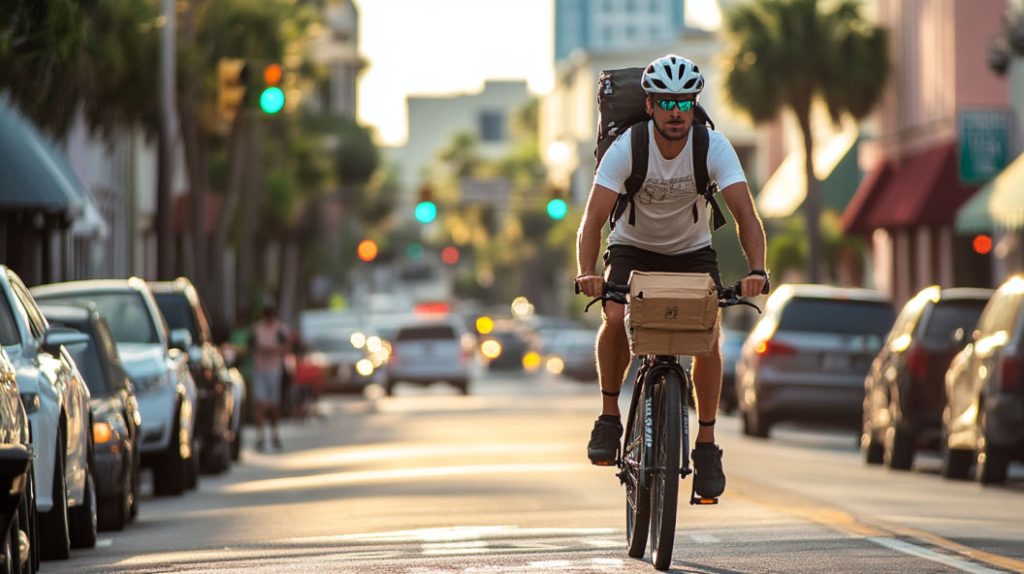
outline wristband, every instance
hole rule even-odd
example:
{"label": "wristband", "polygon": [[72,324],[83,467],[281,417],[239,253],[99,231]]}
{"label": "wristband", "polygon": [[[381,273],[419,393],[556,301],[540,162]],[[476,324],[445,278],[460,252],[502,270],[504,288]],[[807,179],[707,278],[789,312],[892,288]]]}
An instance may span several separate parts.
{"label": "wristband", "polygon": [[748,272],[748,276],[750,276],[754,275],[763,277],[768,278],[768,274],[765,270],[757,269],[753,269]]}

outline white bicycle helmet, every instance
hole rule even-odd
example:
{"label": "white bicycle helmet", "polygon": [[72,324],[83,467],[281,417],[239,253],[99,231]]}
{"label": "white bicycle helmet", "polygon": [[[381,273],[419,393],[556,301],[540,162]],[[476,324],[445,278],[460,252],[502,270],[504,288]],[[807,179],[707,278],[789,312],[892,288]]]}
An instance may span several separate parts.
{"label": "white bicycle helmet", "polygon": [[641,83],[643,88],[647,93],[668,94],[699,94],[704,86],[704,78],[696,64],[689,60],[678,55],[670,54],[654,60],[643,73]]}

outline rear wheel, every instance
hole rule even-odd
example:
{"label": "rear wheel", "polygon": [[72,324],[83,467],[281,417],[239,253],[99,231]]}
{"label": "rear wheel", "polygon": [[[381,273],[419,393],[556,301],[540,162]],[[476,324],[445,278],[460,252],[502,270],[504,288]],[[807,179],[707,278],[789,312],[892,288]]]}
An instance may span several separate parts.
{"label": "rear wheel", "polygon": [[746,435],[758,438],[768,438],[770,432],[771,422],[768,416],[764,413],[754,404],[749,407],[749,410],[743,412],[743,431]]}
{"label": "rear wheel", "polygon": [[182,456],[181,449],[180,412],[176,412],[171,434],[171,441],[160,462],[154,470],[154,495],[159,496],[180,496],[186,488],[190,461]]}
{"label": "rear wheel", "polygon": [[642,558],[645,552],[650,524],[650,484],[648,478],[644,476],[645,415],[646,389],[642,389],[640,402],[634,405],[630,416],[622,458],[627,500],[626,508],[628,555],[633,558]]}
{"label": "rear wheel", "polygon": [[81,505],[69,509],[70,540],[72,548],[90,548],[95,547],[97,536],[97,509],[95,488],[92,476],[92,470],[91,466],[87,469],[84,490],[84,498]]}
{"label": "rear wheel", "polygon": [[681,399],[681,387],[684,383],[674,373],[660,377],[654,392],[655,423],[653,442],[656,469],[652,476],[651,541],[652,559],[655,569],[664,570],[670,567],[674,541],[678,500],[682,428]]}
{"label": "rear wheel", "polygon": [[951,449],[944,445],[942,452],[943,458],[941,472],[945,478],[964,480],[970,478],[970,471],[974,456],[973,452],[969,450],[957,449]]}
{"label": "rear wheel", "polygon": [[910,470],[912,466],[915,450],[915,442],[916,438],[913,433],[898,426],[894,426],[889,428],[886,432],[886,442],[884,455],[886,466],[895,470]]}
{"label": "rear wheel", "polygon": [[[978,480],[983,484],[1001,484],[1007,480],[1008,470],[1010,459],[1008,450],[992,444],[988,437],[987,428],[987,418],[983,409],[979,412],[978,423],[978,430],[980,441],[977,457],[976,471]],[[982,408],[985,402],[981,402]]]}

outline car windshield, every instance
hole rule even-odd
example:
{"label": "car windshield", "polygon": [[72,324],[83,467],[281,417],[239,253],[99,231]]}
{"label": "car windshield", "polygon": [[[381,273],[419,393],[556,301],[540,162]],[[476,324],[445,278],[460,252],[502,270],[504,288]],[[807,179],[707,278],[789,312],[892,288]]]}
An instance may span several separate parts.
{"label": "car windshield", "polygon": [[109,387],[98,348],[92,339],[87,343],[79,343],[66,346],[75,362],[92,396],[109,395]]}
{"label": "car windshield", "polygon": [[36,298],[41,301],[54,302],[83,306],[93,303],[100,314],[106,321],[114,338],[117,343],[142,343],[146,344],[159,343],[160,341],[153,319],[148,310],[142,294],[135,291],[118,291],[116,292],[84,292],[80,293],[45,295]]}
{"label": "car windshield", "polygon": [[425,326],[408,327],[401,329],[397,335],[397,341],[404,342],[408,341],[444,339],[449,340],[457,338],[453,327],[446,325],[423,325]]}
{"label": "car windshield", "polygon": [[165,293],[154,293],[157,304],[170,330],[185,329],[189,331],[193,341],[198,343],[201,339],[193,310],[185,294],[178,292],[169,292]]}
{"label": "car windshield", "polygon": [[894,318],[893,310],[887,302],[879,302],[844,300],[836,300],[798,297],[793,299],[785,306],[778,327],[780,331],[815,332],[857,335],[868,334],[883,336],[891,329]]}
{"label": "car windshield", "polygon": [[0,290],[0,345],[5,346],[10,346],[20,344],[20,337],[9,302],[5,293]]}
{"label": "car windshield", "polygon": [[983,300],[975,301],[954,301],[940,300],[934,307],[926,325],[922,338],[926,341],[932,343],[952,343],[953,334],[959,329],[968,334],[972,332],[987,302]]}

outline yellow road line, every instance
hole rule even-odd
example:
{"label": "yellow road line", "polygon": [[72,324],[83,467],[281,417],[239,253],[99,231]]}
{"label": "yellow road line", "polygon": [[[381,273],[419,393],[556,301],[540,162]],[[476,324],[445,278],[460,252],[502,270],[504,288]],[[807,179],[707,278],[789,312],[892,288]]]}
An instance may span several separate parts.
{"label": "yellow road line", "polygon": [[818,500],[799,495],[791,491],[737,478],[730,478],[727,496],[811,521],[848,535],[868,537],[900,536],[917,540],[946,550],[970,559],[1024,574],[1024,561],[966,546],[931,533],[911,528],[886,524],[868,523],[842,510]]}

